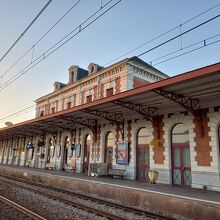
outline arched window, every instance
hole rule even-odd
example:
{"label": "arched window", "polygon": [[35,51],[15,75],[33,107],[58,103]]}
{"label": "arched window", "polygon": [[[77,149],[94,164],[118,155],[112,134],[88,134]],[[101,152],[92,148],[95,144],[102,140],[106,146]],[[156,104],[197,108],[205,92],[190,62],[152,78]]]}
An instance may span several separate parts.
{"label": "arched window", "polygon": [[112,164],[113,156],[113,134],[110,132],[108,132],[105,137],[105,148],[104,161],[105,163]]}
{"label": "arched window", "polygon": [[183,185],[190,186],[191,184],[191,163],[190,156],[189,135],[189,131],[184,124],[176,124],[173,128],[171,134],[171,152],[172,176],[172,180],[173,184],[178,185]]}
{"label": "arched window", "polygon": [[136,179],[143,180],[144,180],[148,177],[147,172],[149,171],[150,165],[149,145],[149,142],[147,130],[146,128],[140,128],[138,132],[137,133],[136,153]]}

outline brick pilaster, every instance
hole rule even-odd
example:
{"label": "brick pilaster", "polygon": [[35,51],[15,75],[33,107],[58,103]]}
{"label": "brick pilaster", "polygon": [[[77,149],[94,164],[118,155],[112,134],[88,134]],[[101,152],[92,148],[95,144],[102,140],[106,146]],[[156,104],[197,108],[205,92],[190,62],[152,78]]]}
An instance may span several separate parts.
{"label": "brick pilaster", "polygon": [[163,136],[164,132],[163,129],[164,125],[163,120],[163,116],[159,116],[153,120],[153,132],[154,140],[159,142],[159,146],[154,146],[153,149],[154,155],[153,157],[155,164],[164,164],[165,157],[164,154],[165,150],[164,145],[164,141]]}
{"label": "brick pilaster", "polygon": [[199,120],[202,122],[203,130],[204,130],[203,134],[204,132],[203,138],[200,134],[199,127],[200,126],[198,122],[194,119],[195,127],[194,131],[196,135],[195,139],[196,145],[195,149],[197,157],[196,155],[195,159],[197,162],[198,166],[211,166],[212,158],[210,154],[211,150],[211,148],[209,144],[210,139],[208,132],[209,134],[210,129],[208,125],[209,120],[207,114],[207,110],[204,110],[200,112],[201,116]]}

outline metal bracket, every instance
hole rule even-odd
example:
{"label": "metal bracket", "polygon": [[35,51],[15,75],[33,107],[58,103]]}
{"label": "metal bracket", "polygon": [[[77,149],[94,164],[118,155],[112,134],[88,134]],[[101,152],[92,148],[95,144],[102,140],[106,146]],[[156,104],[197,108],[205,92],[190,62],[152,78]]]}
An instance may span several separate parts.
{"label": "metal bracket", "polygon": [[116,101],[112,101],[112,103],[113,103],[134,111],[138,113],[144,117],[144,118],[148,120],[153,121],[153,116],[154,118],[156,111],[157,113],[157,109],[156,107],[152,107],[144,106],[143,105],[129,102],[125,101],[117,100]]}
{"label": "metal bracket", "polygon": [[62,120],[67,122],[69,123],[73,122],[75,124],[79,124],[90,129],[92,132],[94,136],[94,140],[96,144],[97,140],[97,125],[98,123],[96,119],[87,119],[77,118],[70,116],[65,117],[63,116],[57,116],[58,119],[62,119]]}
{"label": "metal bracket", "polygon": [[113,124],[119,127],[120,132],[122,137],[122,140],[124,140],[124,118],[122,113],[110,113],[106,111],[93,110],[89,109],[86,109],[82,110],[83,112],[96,116],[103,118],[109,121]]}
{"label": "metal bracket", "polygon": [[199,133],[202,138],[204,135],[204,130],[203,126],[202,117],[200,110],[199,101],[198,99],[190,98],[192,97],[187,97],[183,95],[177,94],[176,93],[160,89],[158,89],[152,90],[159,95],[164,97],[180,105],[194,116],[194,117],[199,129]]}

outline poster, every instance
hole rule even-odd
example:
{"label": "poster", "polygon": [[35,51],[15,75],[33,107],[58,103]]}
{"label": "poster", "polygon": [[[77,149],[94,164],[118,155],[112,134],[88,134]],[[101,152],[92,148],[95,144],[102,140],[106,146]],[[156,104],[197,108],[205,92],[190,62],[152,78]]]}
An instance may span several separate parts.
{"label": "poster", "polygon": [[128,163],[128,142],[122,141],[124,142],[118,142],[116,146],[116,164],[120,164],[127,165]]}

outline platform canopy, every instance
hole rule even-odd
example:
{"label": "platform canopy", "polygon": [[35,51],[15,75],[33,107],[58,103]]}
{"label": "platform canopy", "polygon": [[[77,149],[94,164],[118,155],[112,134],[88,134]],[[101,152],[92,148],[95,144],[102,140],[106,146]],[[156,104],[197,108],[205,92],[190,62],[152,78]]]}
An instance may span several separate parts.
{"label": "platform canopy", "polygon": [[73,107],[72,108],[23,122],[0,129],[0,140],[6,140],[19,137],[24,137],[37,135],[41,135],[45,133],[55,133],[60,129],[71,131],[77,127],[87,127],[93,129],[96,121],[109,121],[114,124],[121,123],[123,118],[129,119],[135,117],[153,121],[154,117],[166,114],[187,111],[191,113],[195,116],[200,110],[220,106],[220,63],[212,65],[195,70],[146,85],[111,96],[99,99],[92,102]]}

